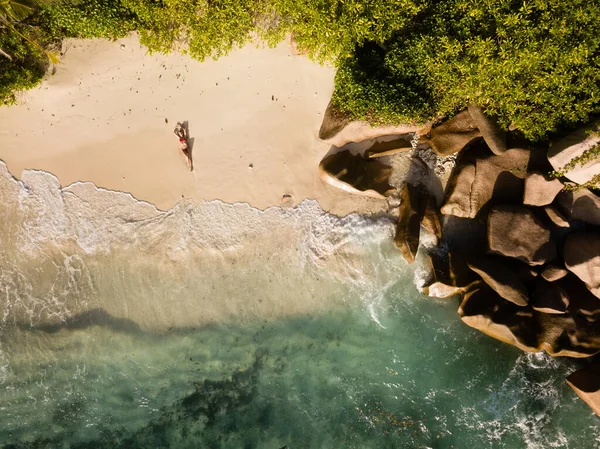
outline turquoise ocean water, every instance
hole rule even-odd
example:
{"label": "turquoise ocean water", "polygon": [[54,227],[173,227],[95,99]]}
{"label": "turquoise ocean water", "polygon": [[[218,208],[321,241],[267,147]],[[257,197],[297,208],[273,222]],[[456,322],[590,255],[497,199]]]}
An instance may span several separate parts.
{"label": "turquoise ocean water", "polygon": [[600,448],[600,421],[563,381],[578,363],[520,351],[478,333],[459,322],[455,302],[427,299],[414,290],[412,269],[403,262],[392,244],[393,224],[388,219],[338,218],[324,213],[315,202],[307,201],[295,209],[258,211],[246,205],[208,202],[196,206],[183,202],[165,213],[122,193],[105,191],[84,183],[61,189],[52,174],[30,171],[18,182],[0,165],[0,448],[436,448],[476,449],[483,448]]}

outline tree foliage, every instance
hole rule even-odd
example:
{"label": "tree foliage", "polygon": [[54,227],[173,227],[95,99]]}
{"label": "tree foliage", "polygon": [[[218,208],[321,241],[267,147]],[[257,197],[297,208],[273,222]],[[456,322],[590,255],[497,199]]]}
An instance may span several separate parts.
{"label": "tree foliage", "polygon": [[590,114],[600,111],[600,2],[584,0],[563,1],[559,0],[456,0],[431,3],[422,13],[412,27],[406,27],[385,43],[381,61],[384,66],[389,89],[413,91],[415,84],[430,93],[422,99],[429,104],[411,108],[396,99],[405,95],[390,96],[380,79],[368,79],[370,49],[359,46],[351,57],[341,60],[336,82],[336,105],[353,117],[366,118],[372,113],[367,106],[369,95],[373,99],[381,121],[424,120],[451,113],[473,102],[485,107],[488,113],[496,114],[505,128],[512,124],[531,139],[538,139],[557,128],[586,120]]}
{"label": "tree foliage", "polygon": [[483,105],[488,112],[496,114],[505,128],[510,124],[522,130],[527,137],[537,139],[562,126],[585,120],[591,113],[600,112],[600,0],[365,0],[80,0],[74,3],[46,6],[35,23],[51,39],[70,37],[95,37],[118,38],[134,30],[139,32],[141,41],[152,52],[185,51],[198,60],[219,57],[253,39],[273,45],[292,34],[300,49],[318,61],[332,61],[338,66],[334,103],[339,110],[352,117],[379,123],[428,120],[450,114],[473,102]]}

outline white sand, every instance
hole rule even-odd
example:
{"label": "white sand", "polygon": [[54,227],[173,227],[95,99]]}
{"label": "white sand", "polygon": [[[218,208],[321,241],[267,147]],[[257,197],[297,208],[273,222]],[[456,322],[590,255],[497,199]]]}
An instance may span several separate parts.
{"label": "white sand", "polygon": [[[228,202],[246,202],[261,209],[280,204],[284,194],[292,195],[294,205],[306,198],[317,199],[324,209],[340,215],[353,211],[378,212],[386,207],[385,201],[353,196],[323,184],[318,177],[317,164],[329,149],[329,144],[320,141],[317,136],[322,117],[332,92],[334,68],[320,66],[292,53],[285,42],[275,49],[258,49],[250,45],[217,61],[197,62],[184,55],[148,55],[134,36],[114,42],[99,40],[74,40],[64,43],[65,55],[54,76],[49,77],[40,88],[23,94],[19,105],[0,108],[0,157],[17,178],[24,169],[41,169],[55,174],[63,186],[79,181],[91,181],[100,187],[130,192],[137,198],[151,202],[163,209],[172,207],[182,196],[196,201],[218,199]],[[188,121],[193,145],[194,172],[189,172],[179,151],[173,129],[177,121]]]}

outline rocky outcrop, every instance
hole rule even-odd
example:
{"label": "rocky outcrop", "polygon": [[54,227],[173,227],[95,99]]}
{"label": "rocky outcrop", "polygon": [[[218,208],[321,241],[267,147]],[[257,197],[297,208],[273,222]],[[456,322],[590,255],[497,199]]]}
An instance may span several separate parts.
{"label": "rocky outcrop", "polygon": [[419,256],[419,263],[418,269],[415,273],[415,284],[420,292],[428,296],[443,299],[449,298],[466,291],[466,287],[460,287],[454,284],[449,274],[448,258],[435,253],[422,252]]}
{"label": "rocky outcrop", "polygon": [[484,112],[482,108],[474,104],[470,104],[468,107],[468,111],[478,129],[479,129],[485,142],[493,153],[497,155],[501,155],[507,150],[506,141],[506,133],[499,127],[497,123],[492,117],[488,117]]}
{"label": "rocky outcrop", "polygon": [[567,236],[564,248],[564,258],[567,269],[573,273],[583,281],[591,292],[600,299],[600,233],[580,232],[576,232]]}
{"label": "rocky outcrop", "polygon": [[[418,175],[400,189],[398,215],[395,242],[406,261],[415,264],[415,284],[426,295],[441,298],[460,297],[459,315],[465,323],[495,338],[528,351],[544,351],[553,356],[586,357],[600,352],[600,198],[591,191],[582,188],[573,190],[573,185],[548,176],[549,168],[545,153],[539,149],[529,149],[513,135],[505,136],[481,108],[470,106],[469,111],[464,111],[441,125],[420,130],[417,134],[426,133],[420,142],[428,142],[436,153],[446,155],[460,151],[440,209],[434,196],[424,190],[434,184],[422,182]],[[390,168],[377,162],[378,158],[409,149],[406,136],[394,136],[388,131],[379,133],[380,141],[349,144],[347,148],[357,152],[357,146],[368,152],[368,158],[341,150],[324,158],[321,164],[322,177],[332,184],[352,192],[382,198],[390,193]],[[346,124],[336,135],[337,139],[352,124]],[[378,137],[371,132],[361,138]],[[420,155],[427,150],[419,146]]]}
{"label": "rocky outcrop", "polygon": [[533,171],[528,173],[525,182],[525,189],[523,202],[525,205],[538,206],[543,206],[551,204],[556,196],[564,187],[561,181],[557,179],[551,179],[538,171]]}
{"label": "rocky outcrop", "polygon": [[461,150],[468,144],[475,139],[481,137],[481,133],[475,123],[468,111],[463,111],[452,118],[436,127],[432,127],[428,135],[424,136],[421,142],[427,142],[435,153],[440,156],[448,156],[456,153]]}
{"label": "rocky outcrop", "polygon": [[600,144],[600,120],[596,120],[577,130],[556,142],[552,143],[548,152],[548,160],[556,171],[563,172],[565,177],[579,184],[584,184],[593,180],[595,176],[600,176],[600,151],[594,151]]}
{"label": "rocky outcrop", "polygon": [[550,231],[544,224],[530,209],[520,206],[495,206],[490,212],[488,220],[488,241],[490,252],[518,259],[532,265],[541,265],[556,258],[556,248],[554,242],[550,240]]}
{"label": "rocky outcrop", "polygon": [[[437,155],[457,154],[455,167],[447,185],[439,212],[436,199],[412,185],[432,186],[414,179],[401,189],[395,241],[405,259],[415,265],[415,284],[423,294],[438,298],[460,297],[458,312],[463,322],[494,338],[531,352],[544,351],[551,355],[584,358],[600,353],[600,198],[594,192],[551,177],[545,151],[538,146],[530,149],[514,134],[506,136],[480,107],[472,106],[440,126],[422,129],[418,134],[427,134],[419,141],[429,144]],[[387,142],[369,149],[372,157],[384,156],[408,147]],[[600,382],[586,391],[580,387],[578,393],[594,403],[597,411],[600,403]],[[332,166],[329,172],[335,179],[344,181],[351,171],[344,166]],[[361,170],[353,169],[353,175],[364,181]],[[569,150],[554,157],[555,161],[568,154]],[[347,182],[354,190],[360,182]],[[373,174],[372,179],[382,180]]]}
{"label": "rocky outcrop", "polygon": [[584,400],[595,413],[600,417],[600,363],[596,362],[591,364],[584,368],[576,371],[567,377],[566,382],[576,393],[582,400]]}
{"label": "rocky outcrop", "polygon": [[389,180],[391,173],[391,167],[387,166],[376,160],[366,159],[359,155],[355,155],[348,151],[341,151],[325,157],[321,162],[319,166],[319,171],[321,179],[326,183],[337,188],[344,190],[350,193],[382,199],[391,194],[395,189],[389,184]]}
{"label": "rocky outcrop", "polygon": [[498,258],[484,257],[480,257],[469,262],[469,267],[482,278],[484,282],[496,292],[501,297],[519,306],[526,306],[528,303],[527,290],[525,286],[511,269],[503,264]]}

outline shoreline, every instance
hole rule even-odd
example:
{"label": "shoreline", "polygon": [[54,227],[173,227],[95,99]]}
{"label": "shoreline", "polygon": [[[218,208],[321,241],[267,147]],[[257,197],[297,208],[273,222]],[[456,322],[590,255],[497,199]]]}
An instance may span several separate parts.
{"label": "shoreline", "polygon": [[[241,202],[263,210],[271,206],[296,206],[306,199],[314,199],[327,211],[339,216],[355,212],[369,215],[387,212],[387,201],[348,195],[321,182],[316,168],[331,146],[318,138],[318,130],[333,89],[334,70],[297,55],[284,43],[273,49],[246,46],[217,61],[197,62],[182,54],[147,55],[135,36],[111,42],[102,40],[68,40],[64,44],[65,55],[55,74],[47,78],[39,88],[23,93],[21,104],[0,109],[0,157],[14,176],[20,179],[25,169],[42,170],[55,175],[63,188],[78,182],[91,182],[100,188],[128,193],[138,200],[149,202],[161,210],[170,209],[183,198],[197,202],[217,199],[230,204]],[[180,154],[173,129],[177,121],[189,121],[194,171],[189,172]]]}

